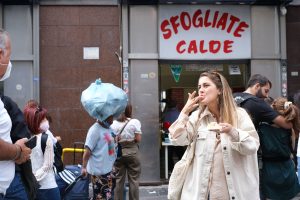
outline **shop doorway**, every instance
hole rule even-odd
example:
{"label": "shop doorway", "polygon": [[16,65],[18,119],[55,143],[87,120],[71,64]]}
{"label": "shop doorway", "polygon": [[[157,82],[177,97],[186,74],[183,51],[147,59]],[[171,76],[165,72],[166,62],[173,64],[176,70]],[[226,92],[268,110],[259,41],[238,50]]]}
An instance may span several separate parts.
{"label": "shop doorway", "polygon": [[[159,64],[159,72],[160,76],[159,80],[160,98],[160,117],[162,146],[161,151],[161,166],[162,178],[168,179],[169,175],[172,170],[173,164],[177,162],[182,151],[181,149],[172,149],[173,147],[168,144],[167,129],[170,125],[176,113],[171,114],[172,116],[167,117],[169,121],[165,119],[166,113],[169,110],[175,108],[170,108],[170,104],[175,104],[179,113],[187,100],[188,94],[197,90],[198,79],[200,74],[205,71],[212,70],[216,70],[222,74],[227,80],[233,92],[240,92],[244,91],[248,80],[250,76],[249,61],[247,60],[240,60],[238,61],[203,61],[199,62],[185,61],[161,61]],[[168,148],[168,154],[164,151]],[[166,163],[166,156],[168,160]]]}

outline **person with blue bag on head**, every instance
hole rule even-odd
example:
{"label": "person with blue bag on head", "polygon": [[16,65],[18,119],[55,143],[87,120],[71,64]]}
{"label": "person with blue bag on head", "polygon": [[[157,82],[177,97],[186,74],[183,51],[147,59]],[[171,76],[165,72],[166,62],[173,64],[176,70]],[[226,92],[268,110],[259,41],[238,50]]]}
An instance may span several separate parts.
{"label": "person with blue bag on head", "polygon": [[122,113],[124,112],[128,99],[126,93],[121,89],[109,83],[102,83],[99,78],[96,82],[91,84],[87,89],[82,92],[81,99],[81,103],[90,116],[97,120],[90,128],[89,127],[85,143],[85,151],[83,157],[83,163],[81,172],[83,176],[90,174],[93,187],[93,200],[100,199],[106,199],[108,200],[113,199],[113,189],[115,184],[115,180],[113,166],[117,156],[116,144],[114,138],[115,134],[109,126],[113,123],[113,119],[118,117]]}

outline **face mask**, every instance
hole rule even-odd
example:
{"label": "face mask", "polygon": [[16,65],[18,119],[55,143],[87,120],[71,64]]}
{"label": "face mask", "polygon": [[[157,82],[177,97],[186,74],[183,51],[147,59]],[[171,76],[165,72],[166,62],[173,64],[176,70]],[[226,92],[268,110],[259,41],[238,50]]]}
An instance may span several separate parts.
{"label": "face mask", "polygon": [[40,129],[45,132],[48,130],[49,130],[49,124],[48,120],[44,121],[40,124]]}
{"label": "face mask", "polygon": [[0,80],[0,81],[4,81],[6,79],[10,77],[11,69],[12,69],[12,65],[10,61],[9,62],[9,63],[6,69],[6,72],[5,73]]}

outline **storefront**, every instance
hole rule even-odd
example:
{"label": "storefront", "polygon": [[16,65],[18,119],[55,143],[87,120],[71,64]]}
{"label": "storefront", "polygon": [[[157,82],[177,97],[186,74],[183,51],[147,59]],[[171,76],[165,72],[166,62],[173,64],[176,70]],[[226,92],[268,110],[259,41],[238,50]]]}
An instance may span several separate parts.
{"label": "storefront", "polygon": [[[287,74],[285,16],[284,8],[291,0],[275,0],[205,1],[211,4],[201,4],[202,0],[189,1],[185,0],[85,0],[42,0],[38,1],[29,1],[24,5],[12,5],[2,4],[2,25],[12,35],[14,53],[12,57],[14,67],[11,78],[4,83],[4,93],[13,98],[22,108],[27,99],[40,99],[41,103],[52,113],[55,119],[52,129],[67,139],[64,144],[69,145],[74,141],[84,140],[87,129],[92,122],[84,113],[79,101],[80,92],[94,79],[100,76],[106,81],[121,86],[128,92],[133,108],[133,115],[142,122],[143,139],[140,147],[142,158],[142,183],[159,182],[164,176],[164,158],[161,154],[161,115],[164,105],[161,100],[168,97],[176,99],[181,109],[186,101],[187,93],[196,89],[199,73],[212,69],[217,70],[226,77],[233,91],[243,91],[250,74],[260,73],[268,77],[274,83],[271,92],[272,97],[287,95]],[[99,59],[84,59],[83,52],[84,47],[99,47]]]}
{"label": "storefront", "polygon": [[164,177],[164,160],[161,156],[161,114],[165,105],[161,101],[166,98],[176,99],[179,108],[182,108],[186,101],[188,92],[196,90],[198,78],[200,73],[207,70],[217,70],[225,76],[234,92],[243,91],[251,74],[260,73],[266,76],[272,81],[273,85],[271,96],[275,97],[283,95],[284,83],[282,79],[283,62],[286,58],[284,32],[285,34],[285,16],[281,14],[278,5],[243,5],[237,4],[216,5],[209,4],[201,5],[191,2],[180,4],[161,3],[149,5],[136,5],[128,3],[122,4],[122,15],[123,81],[124,88],[128,91],[134,110],[134,116],[141,120],[143,128],[143,141],[141,145],[142,159],[142,182],[155,182]]}

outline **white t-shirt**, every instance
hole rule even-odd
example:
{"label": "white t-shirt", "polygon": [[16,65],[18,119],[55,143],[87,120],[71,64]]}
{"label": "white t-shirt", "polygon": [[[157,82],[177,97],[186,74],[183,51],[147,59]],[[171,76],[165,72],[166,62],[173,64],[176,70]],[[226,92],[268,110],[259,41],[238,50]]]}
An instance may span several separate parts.
{"label": "white t-shirt", "polygon": [[[9,186],[14,177],[15,173],[15,165],[14,161],[0,161],[0,193],[1,193],[5,194],[6,190]],[[10,135],[10,132],[12,127],[12,123],[10,117],[7,112],[2,101],[0,99],[0,138],[5,141],[9,143],[12,143]]]}
{"label": "white t-shirt", "polygon": [[[135,119],[131,119],[126,126],[122,132],[121,135],[120,141],[132,140],[135,138],[135,134],[142,134],[141,129],[141,124],[139,120]],[[128,121],[122,122],[120,122],[116,120],[114,120],[113,125],[112,123],[111,127],[115,132],[118,136],[119,135],[123,127],[126,123]]]}
{"label": "white t-shirt", "polygon": [[113,130],[109,128],[110,129],[107,129],[103,127],[96,122],[92,125],[88,131],[85,143],[85,147],[88,147],[91,151],[91,155],[88,161],[87,166],[87,172],[90,174],[95,175],[97,176],[106,174],[112,171],[113,165],[116,159],[115,143],[113,138],[112,135]]}
{"label": "white t-shirt", "polygon": [[41,146],[41,139],[42,133],[41,133],[37,135],[37,142],[36,146],[32,150],[31,156],[30,156],[32,164],[32,169],[33,173],[41,187],[38,189],[47,189],[56,188],[57,186],[55,179],[54,170],[53,172],[54,153],[52,140],[49,136],[47,139],[45,150],[44,154],[43,154]]}

